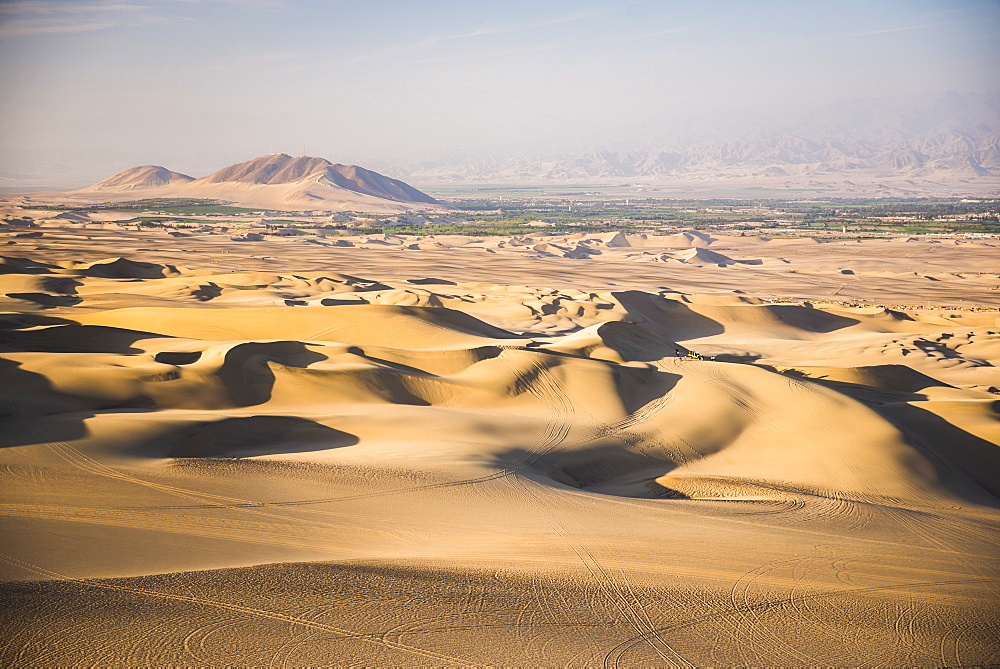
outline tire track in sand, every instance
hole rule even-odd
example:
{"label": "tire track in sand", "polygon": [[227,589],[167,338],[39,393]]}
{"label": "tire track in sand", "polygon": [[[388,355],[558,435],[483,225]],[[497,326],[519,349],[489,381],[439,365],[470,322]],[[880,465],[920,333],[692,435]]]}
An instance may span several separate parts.
{"label": "tire track in sand", "polygon": [[467,659],[428,650],[380,638],[379,634],[361,633],[304,618],[252,607],[194,596],[162,592],[149,589],[116,584],[93,579],[71,577],[18,559],[1,553],[0,560],[22,569],[50,579],[78,584],[83,586],[119,592],[164,600],[184,602],[274,621],[286,623],[331,634],[345,640],[353,640],[369,643],[435,660],[468,666],[476,663]]}
{"label": "tire track in sand", "polygon": [[[814,600],[879,593],[910,588],[918,588],[957,585],[978,585],[989,582],[993,583],[1000,582],[999,578],[965,579],[914,582],[892,585],[845,589],[832,592],[817,593],[801,596],[800,600]],[[745,613],[742,611],[726,610],[700,616],[672,625],[658,628],[657,632],[674,631],[701,624],[720,620]],[[605,659],[605,667],[617,667],[625,653],[645,641],[640,635],[623,642],[609,651]],[[748,605],[742,608],[752,608],[758,612],[781,607],[788,605],[787,596]]]}
{"label": "tire track in sand", "polygon": [[510,474],[510,480],[553,530],[570,548],[587,570],[606,598],[620,613],[628,625],[634,628],[668,666],[677,667],[690,667],[694,666],[673,649],[657,632],[648,616],[637,608],[638,602],[631,602],[620,587],[588,547],[569,530],[542,496],[535,493],[517,472],[563,443],[568,435],[577,415],[576,410],[564,390],[552,380],[546,369],[541,369],[526,386],[550,412],[548,427],[543,436]]}

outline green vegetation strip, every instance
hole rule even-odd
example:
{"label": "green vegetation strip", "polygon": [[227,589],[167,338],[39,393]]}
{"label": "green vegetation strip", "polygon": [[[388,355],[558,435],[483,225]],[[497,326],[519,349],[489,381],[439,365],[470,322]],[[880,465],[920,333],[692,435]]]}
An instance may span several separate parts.
{"label": "green vegetation strip", "polygon": [[88,205],[33,205],[23,207],[27,209],[36,208],[50,210],[84,212],[95,212],[99,211],[112,212],[152,211],[178,215],[239,214],[261,214],[263,210],[232,206],[218,200],[191,198],[159,198],[120,202],[111,202]]}

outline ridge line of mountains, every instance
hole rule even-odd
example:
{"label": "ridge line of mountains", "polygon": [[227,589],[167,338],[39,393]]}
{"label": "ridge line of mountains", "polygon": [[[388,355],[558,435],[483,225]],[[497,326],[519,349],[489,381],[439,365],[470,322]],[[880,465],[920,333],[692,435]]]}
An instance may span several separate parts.
{"label": "ridge line of mountains", "polygon": [[[718,133],[717,138],[642,149],[596,151],[550,155],[425,154],[412,159],[380,164],[381,170],[425,183],[534,183],[567,184],[607,183],[606,179],[641,180],[623,184],[635,192],[651,190],[670,195],[709,193],[743,196],[759,191],[864,197],[997,195],[1000,191],[1000,91],[980,93],[947,92],[930,95],[849,101],[766,123],[748,120],[747,132]],[[230,200],[248,206],[288,210],[328,209],[394,213],[441,205],[435,199],[406,183],[355,165],[335,164],[325,159],[279,153],[228,166],[200,179],[152,165],[130,168],[92,186],[69,193],[73,198],[198,197]]]}
{"label": "ridge line of mountains", "polygon": [[697,140],[676,140],[655,146],[532,155],[438,155],[391,163],[385,168],[406,178],[419,178],[422,182],[475,180],[572,182],[608,178],[694,179],[839,177],[867,180],[890,177],[958,183],[1000,180],[1000,91],[966,93],[948,92],[933,94],[847,101],[782,118],[749,121],[742,131],[717,129]]}

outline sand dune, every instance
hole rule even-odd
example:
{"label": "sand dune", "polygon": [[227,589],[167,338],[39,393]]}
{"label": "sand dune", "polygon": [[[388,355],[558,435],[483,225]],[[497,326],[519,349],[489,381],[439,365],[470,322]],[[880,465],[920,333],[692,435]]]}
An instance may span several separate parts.
{"label": "sand dune", "polygon": [[[695,665],[982,665],[1000,662],[995,606],[999,567],[1000,323],[988,288],[975,292],[975,251],[936,290],[968,281],[972,309],[857,306],[832,301],[832,288],[863,279],[888,304],[909,299],[893,261],[865,260],[890,276],[841,275],[834,245],[823,260],[784,247],[799,275],[730,265],[750,248],[694,235],[679,252],[690,260],[649,280],[650,263],[573,258],[640,251],[647,239],[508,240],[493,261],[481,239],[443,240],[431,251],[374,239],[344,248],[273,239],[263,243],[280,263],[235,256],[241,242],[176,239],[196,249],[169,263],[159,251],[95,258],[59,245],[0,263],[0,390],[3,523],[4,664],[17,665],[315,664],[688,666]],[[831,301],[785,300],[731,291],[731,278],[780,291],[810,286]],[[165,237],[115,234],[116,246],[167,244]]]}

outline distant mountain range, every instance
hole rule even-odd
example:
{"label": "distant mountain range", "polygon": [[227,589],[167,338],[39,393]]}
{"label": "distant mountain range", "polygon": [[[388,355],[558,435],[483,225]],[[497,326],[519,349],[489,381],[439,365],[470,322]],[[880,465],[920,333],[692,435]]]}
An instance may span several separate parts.
{"label": "distant mountain range", "polygon": [[403,182],[355,165],[334,164],[323,158],[272,154],[223,168],[206,177],[196,178],[157,166],[134,167],[114,175],[90,187],[70,192],[77,197],[97,196],[107,199],[181,197],[213,198],[231,201],[242,205],[287,210],[304,210],[407,211],[438,204],[436,200]]}
{"label": "distant mountain range", "polygon": [[[273,154],[227,167],[205,177],[195,178],[153,164],[132,168],[72,194],[76,198],[135,199],[139,197],[199,197],[225,199],[249,206],[288,210],[349,210],[391,213],[408,211],[438,204],[434,199],[399,179],[422,184],[590,184],[639,191],[658,197],[786,197],[791,196],[866,197],[1000,195],[1000,91],[981,93],[944,93],[843,102],[766,121],[744,117],[741,131],[714,127],[702,132],[697,140],[676,140],[656,146],[631,144],[600,150],[555,153],[507,154],[476,152],[421,155],[378,162],[381,172],[397,175],[397,180],[355,165],[335,164],[322,158]],[[29,174],[0,173],[0,186],[18,183],[45,184]]]}
{"label": "distant mountain range", "polygon": [[856,180],[858,188],[889,178],[916,183],[1000,185],[1000,91],[985,93],[947,93],[912,97],[844,102],[755,129],[707,141],[638,150],[609,150],[570,155],[461,158],[453,156],[394,164],[393,171],[419,181],[582,182],[599,179],[760,179],[792,186],[804,180]]}

